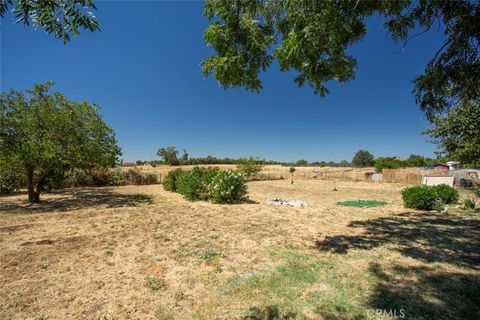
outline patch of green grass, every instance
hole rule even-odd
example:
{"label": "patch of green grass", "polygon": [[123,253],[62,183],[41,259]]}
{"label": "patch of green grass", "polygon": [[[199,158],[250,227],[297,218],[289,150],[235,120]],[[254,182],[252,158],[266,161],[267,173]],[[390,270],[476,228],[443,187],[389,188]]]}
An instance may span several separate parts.
{"label": "patch of green grass", "polygon": [[199,255],[200,258],[204,260],[209,260],[214,258],[220,255],[218,252],[211,250],[208,250],[201,252]]}
{"label": "patch of green grass", "polygon": [[386,202],[371,200],[353,200],[351,201],[337,202],[337,205],[352,207],[366,208],[369,207],[377,207],[382,206],[386,204]]}
{"label": "patch of green grass", "polygon": [[149,276],[145,278],[146,286],[152,291],[157,291],[165,287],[166,285],[164,281],[163,280],[153,276]]}
{"label": "patch of green grass", "polygon": [[229,299],[242,299],[248,307],[243,311],[244,319],[306,319],[309,314],[321,315],[326,318],[334,319],[344,317],[348,319],[361,319],[365,317],[367,310],[360,304],[366,296],[368,287],[373,284],[375,278],[364,272],[352,272],[348,267],[342,266],[336,257],[331,258],[302,253],[290,250],[271,251],[274,259],[282,263],[270,271],[255,273],[247,277],[232,277],[221,292]]}

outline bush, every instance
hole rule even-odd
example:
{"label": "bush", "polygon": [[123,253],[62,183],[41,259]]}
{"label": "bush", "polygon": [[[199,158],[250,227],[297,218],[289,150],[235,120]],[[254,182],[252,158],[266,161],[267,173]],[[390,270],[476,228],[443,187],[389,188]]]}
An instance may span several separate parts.
{"label": "bush", "polygon": [[217,167],[213,167],[215,168],[208,168],[204,173],[203,179],[204,189],[208,191],[209,186],[217,175],[223,172]]}
{"label": "bush", "polygon": [[137,168],[130,168],[124,174],[125,180],[127,184],[129,184],[140,185],[145,184],[145,176],[141,170]]}
{"label": "bush", "polygon": [[404,202],[404,206],[407,208],[411,208],[421,210],[430,210],[434,209],[436,205],[437,195],[433,189],[425,186],[416,186],[414,187],[405,188],[402,192],[402,198]]}
{"label": "bush", "polygon": [[445,207],[443,203],[437,202],[436,202],[433,209],[438,212],[443,212],[445,209]]}
{"label": "bush", "polygon": [[116,186],[128,184],[140,185],[145,184],[153,184],[158,183],[158,176],[153,173],[144,174],[139,168],[131,168],[124,172],[121,167],[116,167],[114,168],[95,168],[87,170],[74,169],[68,173],[65,179],[65,186],[71,187],[86,186]]}
{"label": "bush", "polygon": [[165,190],[170,191],[176,192],[177,190],[177,181],[179,178],[184,172],[185,171],[180,168],[176,169],[168,172],[163,181],[162,184]]}
{"label": "bush", "polygon": [[468,198],[463,201],[463,205],[465,208],[466,209],[470,210],[474,210],[476,206],[476,204],[475,200],[471,198]]}
{"label": "bush", "polygon": [[208,192],[208,180],[211,180],[217,171],[219,169],[208,169],[201,167],[196,166],[191,170],[186,171],[178,177],[178,179],[176,183],[177,191],[178,192],[183,195],[185,199],[192,201],[201,200],[208,200],[209,197]]}
{"label": "bush", "polygon": [[433,186],[432,188],[438,198],[445,204],[449,204],[457,202],[459,198],[459,195],[457,190],[445,184],[440,184],[442,185]]}
{"label": "bush", "polygon": [[86,170],[82,169],[74,169],[68,172],[63,179],[63,186],[66,187],[94,186],[122,185],[124,182],[123,174],[121,168],[117,167],[113,169],[107,168],[94,168]]}
{"label": "bush", "polygon": [[145,184],[149,185],[152,184],[157,184],[159,181],[157,174],[153,173],[146,173],[145,176]]}
{"label": "bush", "polygon": [[105,186],[110,185],[112,179],[111,178],[111,173],[109,168],[104,168],[100,167],[98,168],[94,168],[87,171],[87,173],[89,185],[96,186]]}
{"label": "bush", "polygon": [[209,185],[210,200],[215,203],[238,203],[244,200],[247,193],[247,189],[245,179],[243,175],[236,171],[230,170],[228,171],[220,171],[213,179]]}
{"label": "bush", "polygon": [[480,188],[478,188],[474,190],[474,193],[478,196],[480,197]]}
{"label": "bush", "polygon": [[179,169],[173,170],[168,173],[163,182],[165,190],[176,191],[184,196],[184,198],[191,201],[202,200],[209,200],[215,203],[236,203],[241,202],[245,198],[247,191],[244,175],[236,171],[222,171],[218,168],[207,168],[197,166],[192,169],[187,171]]}
{"label": "bush", "polygon": [[122,169],[120,168],[122,167],[116,167],[110,170],[110,184],[114,186],[126,185],[125,184],[125,177]]}

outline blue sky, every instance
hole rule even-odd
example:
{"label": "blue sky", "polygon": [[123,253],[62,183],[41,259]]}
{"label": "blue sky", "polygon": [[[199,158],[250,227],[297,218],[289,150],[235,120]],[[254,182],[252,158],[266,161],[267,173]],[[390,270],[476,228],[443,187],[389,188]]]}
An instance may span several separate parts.
{"label": "blue sky", "polygon": [[179,150],[186,148],[191,156],[205,156],[211,154],[220,157],[256,156],[268,159],[291,161],[303,158],[311,161],[350,160],[357,149],[366,148],[376,156],[407,156],[413,153],[432,157],[435,148],[421,132],[429,126],[413,99],[411,79],[423,71],[426,63],[439,46],[439,35],[432,33],[413,39],[403,51],[401,45],[391,41],[382,26],[381,20],[376,18],[369,21],[366,39],[349,49],[359,63],[356,79],[341,86],[333,82],[329,86],[331,93],[325,98],[320,98],[307,86],[299,88],[293,83],[294,73],[281,73],[277,64],[261,76],[264,88],[259,94],[239,89],[223,90],[212,77],[203,78],[199,63],[212,52],[204,43],[202,37],[207,21],[202,15],[201,1],[183,2],[149,1],[145,2],[97,1],[97,15],[103,31],[94,33],[84,32],[66,45],[41,31],[13,24],[11,15],[1,22],[1,90],[28,88],[35,83],[51,80],[56,82],[54,89],[62,92],[72,99],[95,102],[102,106],[101,112],[106,120],[115,130],[126,161],[141,159],[155,159],[156,150],[162,146],[175,145]]}

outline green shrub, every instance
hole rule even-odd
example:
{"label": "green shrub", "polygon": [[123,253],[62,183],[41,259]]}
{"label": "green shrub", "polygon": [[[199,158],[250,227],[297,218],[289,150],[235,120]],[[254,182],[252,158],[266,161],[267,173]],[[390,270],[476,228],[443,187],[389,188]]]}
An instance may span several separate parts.
{"label": "green shrub", "polygon": [[217,175],[215,175],[209,186],[210,200],[215,203],[238,203],[244,200],[247,193],[247,189],[246,182],[244,176],[240,173],[233,170],[227,171],[219,171]]}
{"label": "green shrub", "polygon": [[466,209],[470,210],[474,210],[476,206],[476,204],[475,200],[471,198],[468,198],[463,201],[463,205],[465,208]]}
{"label": "green shrub", "polygon": [[168,172],[168,173],[165,177],[162,183],[165,190],[170,191],[176,192],[177,190],[177,181],[178,179],[185,171],[180,168],[173,170]]}
{"label": "green shrub", "polygon": [[421,210],[431,210],[435,208],[437,197],[435,191],[431,188],[424,186],[416,186],[412,187],[406,188],[402,191],[402,198],[404,202],[404,207]]}
{"label": "green shrub", "polygon": [[442,185],[433,186],[432,188],[438,198],[445,204],[449,204],[457,202],[459,198],[459,195],[457,190],[445,184],[440,184]]}
{"label": "green shrub", "polygon": [[110,170],[110,184],[114,186],[126,185],[125,184],[125,177],[122,169],[120,168],[122,167],[116,167]]}
{"label": "green shrub", "polygon": [[186,171],[178,177],[176,184],[177,192],[183,195],[186,200],[194,201],[204,199],[204,200],[208,199],[208,193],[207,186],[204,181],[206,174],[207,169],[200,167],[196,166],[191,170]]}
{"label": "green shrub", "polygon": [[179,169],[169,172],[163,182],[165,190],[175,191],[183,195],[185,199],[192,201],[201,200],[208,200],[217,203],[236,203],[240,202],[244,199],[247,192],[246,184],[244,175],[236,171],[222,171],[218,168],[206,168],[197,166],[187,171]]}
{"label": "green shrub", "polygon": [[438,212],[443,212],[445,210],[445,206],[444,204],[440,202],[436,202],[433,209],[437,211]]}
{"label": "green shrub", "polygon": [[205,191],[206,192],[208,192],[208,187],[212,182],[216,176],[222,172],[218,167],[212,167],[214,168],[209,168],[204,171],[203,176],[203,183]]}
{"label": "green shrub", "polygon": [[480,188],[478,188],[474,190],[474,193],[478,196],[480,197]]}

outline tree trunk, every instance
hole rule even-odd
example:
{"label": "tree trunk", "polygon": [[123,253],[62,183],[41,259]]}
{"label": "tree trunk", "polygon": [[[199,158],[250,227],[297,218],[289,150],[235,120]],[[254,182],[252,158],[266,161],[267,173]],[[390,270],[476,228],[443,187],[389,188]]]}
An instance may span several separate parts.
{"label": "tree trunk", "polygon": [[33,203],[34,202],[39,202],[40,198],[39,199],[40,195],[39,191],[35,192],[33,180],[34,172],[34,167],[29,167],[31,168],[27,168],[27,183],[28,197],[28,201]]}

